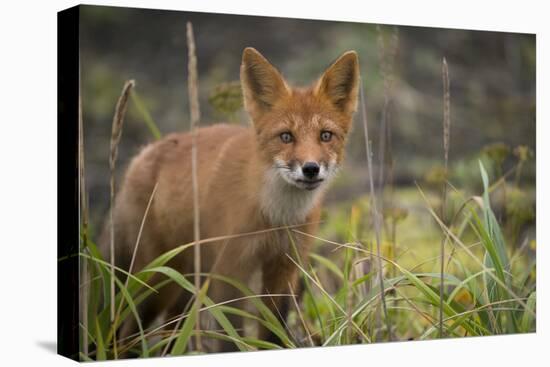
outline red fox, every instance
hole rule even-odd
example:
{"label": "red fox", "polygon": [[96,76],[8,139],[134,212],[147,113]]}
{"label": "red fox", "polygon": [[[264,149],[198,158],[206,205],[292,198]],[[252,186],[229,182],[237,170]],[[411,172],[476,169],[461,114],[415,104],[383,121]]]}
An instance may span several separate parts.
{"label": "red fox", "polygon": [[[320,206],[328,184],[337,172],[344,156],[344,148],[357,104],[359,83],[359,68],[357,53],[349,50],[333,62],[313,85],[307,88],[292,88],[279,73],[255,48],[246,48],[243,53],[240,74],[245,108],[252,121],[252,127],[219,124],[199,129],[197,135],[199,199],[200,207],[200,238],[207,238],[255,232],[284,226],[304,224],[300,231],[315,233],[320,214]],[[193,242],[193,196],[191,170],[191,133],[179,133],[170,135],[145,147],[130,163],[114,206],[116,259],[118,267],[128,268],[142,219],[154,186],[158,185],[143,229],[134,269],[138,270],[156,257],[178,245]],[[287,228],[201,245],[201,271],[223,275],[247,283],[255,271],[261,271],[263,293],[289,293],[289,287],[296,289],[299,269],[287,256],[293,254]],[[175,285],[161,289],[158,295],[150,296],[140,307],[140,315],[145,328],[160,315],[171,317],[180,314],[191,297]],[[242,293],[226,283],[212,280],[208,293],[215,303],[243,297]],[[180,254],[169,265],[183,274],[193,274],[193,250]],[[264,303],[279,317],[285,319],[288,309],[288,297],[274,297]],[[301,260],[307,260],[311,237],[296,235],[296,244]],[[259,338],[280,343],[277,337],[261,327]],[[228,317],[237,331],[242,329],[243,319],[233,315]],[[236,345],[225,341],[215,348],[219,351],[232,350]],[[123,335],[135,332],[135,326],[129,320],[123,330]],[[106,254],[109,241],[103,241],[103,249]],[[232,306],[242,308],[243,304],[237,301]]]}

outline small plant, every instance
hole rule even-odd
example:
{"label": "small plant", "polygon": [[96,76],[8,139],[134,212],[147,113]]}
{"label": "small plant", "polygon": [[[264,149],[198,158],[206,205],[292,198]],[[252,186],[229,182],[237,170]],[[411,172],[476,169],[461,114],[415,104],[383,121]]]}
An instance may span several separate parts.
{"label": "small plant", "polygon": [[486,146],[483,149],[484,154],[486,154],[489,159],[493,162],[495,167],[497,171],[496,173],[496,177],[501,177],[503,174],[503,169],[502,167],[504,162],[511,152],[511,150],[509,146],[503,143],[494,143]]}
{"label": "small plant", "polygon": [[237,120],[237,113],[243,108],[243,98],[240,83],[241,82],[235,81],[233,82],[223,83],[216,86],[210,94],[208,100],[210,104],[221,118],[226,118],[230,121],[233,122]]}
{"label": "small plant", "polygon": [[517,188],[520,183],[520,179],[523,167],[524,167],[525,163],[532,159],[534,155],[532,150],[528,146],[522,145],[518,145],[514,150],[514,154],[518,160],[515,178],[515,184]]}

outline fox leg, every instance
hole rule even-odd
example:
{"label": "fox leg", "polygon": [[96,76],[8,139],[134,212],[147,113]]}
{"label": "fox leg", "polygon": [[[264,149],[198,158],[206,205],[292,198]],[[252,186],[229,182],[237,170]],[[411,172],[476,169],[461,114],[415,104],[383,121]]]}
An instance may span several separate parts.
{"label": "fox leg", "polygon": [[[220,279],[215,275],[226,277],[246,285],[253,271],[253,264],[238,260],[236,261],[219,261],[213,265],[211,272],[212,276],[208,293],[214,303],[228,302],[228,306],[240,309],[245,309],[246,304],[242,298],[244,295],[241,291],[225,281]],[[230,352],[239,350],[235,342],[226,340],[214,340],[212,344],[213,351],[218,352]],[[241,316],[230,314],[225,314],[227,318],[239,335],[244,335],[244,320]],[[238,245],[234,243],[226,243],[217,257],[223,259],[233,255],[230,253],[239,253],[242,251],[237,251],[233,252]],[[206,329],[214,330],[222,334],[226,334],[220,325],[211,315],[206,318],[207,324]]]}
{"label": "fox leg", "polygon": [[[298,267],[294,262],[303,264],[307,264],[310,248],[314,239],[306,233],[313,234],[317,232],[320,211],[316,209],[310,215],[307,220],[310,224],[306,225],[303,230],[306,234],[291,234],[294,238],[287,244],[289,251],[266,261],[262,265],[262,275],[263,291],[268,294],[288,294],[290,291],[296,298],[300,299],[303,288],[300,282],[299,271]],[[289,298],[292,296],[279,296],[267,298],[266,304],[281,323],[285,327],[288,314],[292,300]],[[259,338],[276,344],[282,344],[277,336],[267,329],[260,325],[259,334]],[[296,244],[295,253],[292,243]],[[289,256],[294,260],[292,261]]]}
{"label": "fox leg", "polygon": [[[243,294],[238,290],[220,280],[213,280],[211,284],[211,297],[215,303],[225,302],[244,297]],[[230,352],[239,350],[235,342],[227,340],[214,340],[211,345],[214,352]],[[233,327],[240,336],[244,336],[244,321],[242,317],[226,313],[225,315]],[[221,334],[226,334],[221,325],[210,315],[207,317],[207,323],[206,328],[217,332]],[[245,307],[244,301],[240,300],[236,301],[228,302],[228,306],[240,309],[244,309]]]}
{"label": "fox leg", "polygon": [[[298,273],[296,265],[286,256],[282,256],[264,263],[262,269],[263,292],[266,294],[273,294],[273,297],[267,297],[265,300],[266,305],[279,320],[284,328],[291,303],[290,296],[274,296],[277,294],[287,294],[290,292],[297,295],[298,287]],[[281,344],[281,340],[276,335],[266,328],[260,325],[259,335],[259,339],[271,342],[277,344]]]}

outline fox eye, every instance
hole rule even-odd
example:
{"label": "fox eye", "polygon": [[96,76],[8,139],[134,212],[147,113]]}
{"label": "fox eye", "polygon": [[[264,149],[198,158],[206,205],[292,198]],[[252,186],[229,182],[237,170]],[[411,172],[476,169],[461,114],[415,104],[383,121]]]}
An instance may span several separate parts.
{"label": "fox eye", "polygon": [[328,131],[322,131],[320,136],[321,140],[321,141],[325,142],[329,142],[332,138],[332,132]]}
{"label": "fox eye", "polygon": [[287,144],[292,142],[293,141],[293,137],[291,133],[287,132],[284,132],[280,134],[280,137],[283,142]]}

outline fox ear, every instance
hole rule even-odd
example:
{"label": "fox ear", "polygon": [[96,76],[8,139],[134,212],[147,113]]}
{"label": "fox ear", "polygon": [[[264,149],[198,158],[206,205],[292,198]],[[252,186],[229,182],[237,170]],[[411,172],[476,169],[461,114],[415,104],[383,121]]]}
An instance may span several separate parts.
{"label": "fox ear", "polygon": [[351,114],[356,110],[359,85],[359,74],[358,57],[356,51],[348,51],[339,57],[323,74],[319,80],[315,88],[315,93],[322,98],[326,98],[341,112],[347,114]]}
{"label": "fox ear", "polygon": [[258,51],[250,47],[246,47],[243,52],[240,76],[244,99],[245,108],[253,119],[268,111],[280,100],[290,95],[290,90],[283,78],[276,68],[271,65]]}

